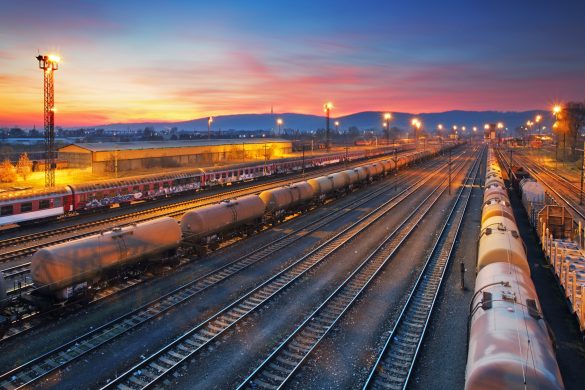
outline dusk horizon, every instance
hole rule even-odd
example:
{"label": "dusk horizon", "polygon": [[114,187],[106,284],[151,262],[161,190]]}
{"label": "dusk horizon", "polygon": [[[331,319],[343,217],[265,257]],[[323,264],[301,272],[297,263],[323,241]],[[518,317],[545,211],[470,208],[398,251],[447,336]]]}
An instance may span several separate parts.
{"label": "dusk horizon", "polygon": [[[228,1],[205,3],[174,2],[174,6],[145,6],[139,2],[54,2],[9,3],[0,17],[0,84],[2,88],[0,126],[31,126],[42,123],[42,76],[34,57],[38,54],[58,54],[62,59],[56,75],[56,125],[66,127],[117,123],[185,121],[209,116],[270,112],[290,112],[322,115],[323,102],[333,101],[332,117],[367,111],[434,113],[454,110],[477,111],[520,111],[547,109],[559,102],[583,99],[585,56],[571,43],[585,28],[577,21],[585,6],[573,0],[564,6],[522,1],[510,5],[500,0],[480,8],[458,1],[442,4],[427,1],[390,5],[379,1],[375,7],[360,7],[350,2],[282,3],[257,2],[244,5]],[[322,18],[331,11],[336,17]]]}

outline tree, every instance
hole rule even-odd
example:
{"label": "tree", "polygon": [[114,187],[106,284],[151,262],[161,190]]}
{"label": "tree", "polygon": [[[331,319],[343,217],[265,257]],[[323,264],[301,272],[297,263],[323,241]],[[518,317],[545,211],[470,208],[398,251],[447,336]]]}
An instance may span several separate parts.
{"label": "tree", "polygon": [[360,135],[360,131],[358,127],[354,126],[352,126],[348,128],[348,133],[352,139]]}
{"label": "tree", "polygon": [[557,116],[557,120],[553,128],[556,134],[558,140],[563,139],[563,148],[566,148],[565,141],[568,141],[571,152],[571,159],[574,160],[577,158],[576,149],[580,129],[585,126],[585,103],[581,102],[567,102]]}
{"label": "tree", "polygon": [[12,182],[16,180],[17,176],[15,168],[12,164],[8,159],[5,159],[0,165],[0,182],[7,183]]}
{"label": "tree", "polygon": [[32,170],[32,163],[28,157],[27,153],[26,152],[21,154],[17,163],[17,165],[16,169],[18,174],[26,181]]}

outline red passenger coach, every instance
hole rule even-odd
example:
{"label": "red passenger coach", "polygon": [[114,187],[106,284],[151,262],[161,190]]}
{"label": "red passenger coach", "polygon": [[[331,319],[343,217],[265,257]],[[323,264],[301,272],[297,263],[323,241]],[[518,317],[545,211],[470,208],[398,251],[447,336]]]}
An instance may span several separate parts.
{"label": "red passenger coach", "polygon": [[22,224],[33,221],[40,221],[57,218],[72,210],[72,194],[70,188],[60,188],[49,189],[12,191],[0,193],[0,227],[9,225]]}
{"label": "red passenger coach", "polygon": [[196,170],[176,173],[149,175],[138,178],[118,179],[105,182],[95,182],[68,186],[73,194],[74,210],[80,212],[89,211],[102,208],[108,208],[114,205],[129,205],[134,202],[149,200],[168,196],[179,193],[198,190],[203,187],[203,172],[200,168]]}

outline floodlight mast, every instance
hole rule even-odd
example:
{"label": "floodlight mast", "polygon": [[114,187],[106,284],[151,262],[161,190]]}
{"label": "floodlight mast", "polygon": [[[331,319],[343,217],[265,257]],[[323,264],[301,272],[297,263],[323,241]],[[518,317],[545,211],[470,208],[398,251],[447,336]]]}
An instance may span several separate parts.
{"label": "floodlight mast", "polygon": [[39,61],[39,68],[44,71],[44,127],[45,149],[45,187],[55,187],[55,176],[56,162],[54,118],[55,109],[54,104],[54,72],[58,69],[60,58],[54,55],[40,55],[35,58]]}

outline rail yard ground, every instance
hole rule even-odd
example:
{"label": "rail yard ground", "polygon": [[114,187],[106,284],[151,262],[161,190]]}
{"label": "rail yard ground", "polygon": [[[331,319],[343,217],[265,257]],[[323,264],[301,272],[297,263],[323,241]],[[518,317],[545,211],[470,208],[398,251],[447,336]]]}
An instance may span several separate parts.
{"label": "rail yard ground", "polygon": [[[340,215],[291,244],[193,296],[180,305],[118,337],[34,384],[36,388],[99,388],[172,341],[311,251],[318,250],[328,240],[428,175],[428,180],[399,203],[288,287],[197,353],[158,384],[163,387],[177,389],[206,388],[235,388],[311,313],[321,304],[392,231],[402,225],[409,214],[423,203],[436,187],[445,188],[446,168],[447,156],[439,156],[421,166],[409,167],[378,182],[300,216],[227,246],[174,270],[167,269],[160,275],[100,302],[51,321],[19,337],[0,343],[0,367],[14,367],[120,316],[212,271],[325,217]],[[402,309],[438,234],[438,227],[444,223],[455,196],[480,149],[469,145],[459,160],[454,160],[452,194],[444,192],[385,266],[311,352],[284,386],[288,388],[346,389],[362,387],[379,352]],[[485,173],[485,158],[482,158],[480,173],[474,182],[457,241],[408,385],[412,389],[447,388],[464,388],[467,349],[467,320],[474,287],[477,243],[480,227],[483,190],[480,184]],[[585,380],[585,351],[580,334],[554,278],[545,264],[520,202],[511,194],[517,221],[526,245],[532,273],[546,318],[551,326],[558,346],[558,361],[567,389],[578,388]],[[460,263],[465,265],[465,290],[460,288]],[[369,195],[369,200],[358,207],[353,207]],[[453,158],[463,152],[462,148],[453,153]]]}

